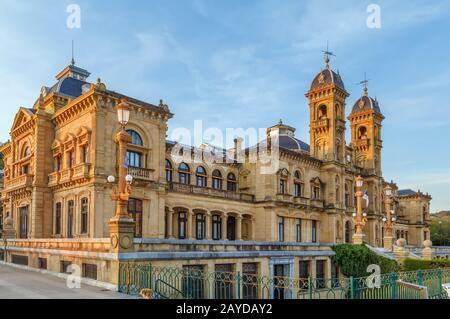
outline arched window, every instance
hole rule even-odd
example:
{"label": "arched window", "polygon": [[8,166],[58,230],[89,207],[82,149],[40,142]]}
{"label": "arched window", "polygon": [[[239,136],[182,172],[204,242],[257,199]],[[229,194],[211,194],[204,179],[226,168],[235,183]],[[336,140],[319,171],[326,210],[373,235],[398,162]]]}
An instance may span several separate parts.
{"label": "arched window", "polygon": [[172,163],[168,160],[166,159],[165,165],[166,175],[166,180],[169,184],[170,183],[173,181],[173,170]]}
{"label": "arched window", "polygon": [[294,196],[297,197],[302,197],[303,195],[303,188],[304,188],[302,175],[300,171],[295,171],[294,176]]}
{"label": "arched window", "polygon": [[347,221],[345,224],[345,243],[350,243],[351,241],[351,225],[350,221]]}
{"label": "arched window", "polygon": [[361,126],[358,130],[358,138],[361,139],[365,139],[369,138],[367,136],[367,128],[363,126]]}
{"label": "arched window", "polygon": [[423,223],[425,223],[427,219],[427,206],[424,205],[423,208]]}
{"label": "arched window", "polygon": [[350,195],[350,188],[348,183],[345,183],[345,203],[346,207],[350,207],[351,206]]}
{"label": "arched window", "polygon": [[321,105],[318,109],[317,118],[319,120],[328,118],[327,117],[327,109],[326,105]]}
{"label": "arched window", "polygon": [[336,118],[340,119],[341,118],[342,118],[341,108],[339,104],[336,104],[335,107]]}
{"label": "arched window", "polygon": [[205,168],[201,166],[199,166],[196,171],[196,185],[200,187],[207,187],[207,174]]}
{"label": "arched window", "polygon": [[229,173],[227,177],[227,190],[230,191],[234,192],[237,191],[237,182],[235,174],[231,173]]}
{"label": "arched window", "polygon": [[178,168],[178,171],[179,183],[184,184],[190,184],[190,170],[189,166],[185,163],[181,163]]}
{"label": "arched window", "polygon": [[143,141],[141,137],[136,131],[130,129],[126,131],[131,137],[132,139],[131,144],[141,146],[143,146]]}
{"label": "arched window", "polygon": [[88,223],[89,225],[88,219],[89,213],[88,198],[85,197],[81,199],[81,234],[87,234],[88,232]]}
{"label": "arched window", "polygon": [[218,170],[214,170],[212,174],[212,186],[214,189],[218,189],[218,190],[222,189],[222,175],[220,171]]}
{"label": "arched window", "polygon": [[31,149],[29,145],[25,145],[25,147],[23,149],[22,158],[23,158],[27,157],[31,155]]}

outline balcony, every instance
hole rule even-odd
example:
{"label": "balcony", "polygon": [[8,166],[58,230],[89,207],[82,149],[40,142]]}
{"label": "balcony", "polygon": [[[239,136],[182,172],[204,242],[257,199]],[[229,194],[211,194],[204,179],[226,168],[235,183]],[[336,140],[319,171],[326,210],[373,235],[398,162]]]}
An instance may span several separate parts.
{"label": "balcony", "polygon": [[367,149],[370,145],[370,140],[368,139],[361,139],[357,140],[355,144],[357,144],[354,146],[358,149]]}
{"label": "balcony", "polygon": [[62,183],[66,182],[70,182],[73,174],[73,170],[70,168],[62,170],[61,169],[60,176],[60,182]]}
{"label": "balcony", "polygon": [[312,129],[315,130],[323,131],[328,129],[329,127],[329,119],[325,118],[321,118],[323,119],[313,121],[312,124]]}
{"label": "balcony", "polygon": [[33,180],[33,176],[29,174],[26,174],[5,182],[5,190],[7,191],[11,191],[20,189],[25,188],[30,188],[32,185]]}
{"label": "balcony", "polygon": [[288,194],[279,193],[276,195],[276,199],[277,201],[286,202],[291,202],[292,200],[292,195]]}
{"label": "balcony", "polygon": [[153,174],[154,170],[153,169],[149,169],[136,167],[128,167],[127,172],[127,174],[131,175],[136,180],[148,181],[152,181],[153,179]]}
{"label": "balcony", "polygon": [[308,198],[302,197],[294,197],[294,203],[298,205],[300,205],[307,206],[308,204]]}
{"label": "balcony", "polygon": [[50,174],[49,174],[48,178],[49,178],[48,186],[51,187],[56,186],[59,182],[60,178],[60,174],[59,172],[55,172]]}
{"label": "balcony", "polygon": [[315,199],[311,199],[310,204],[312,208],[318,208],[323,209],[324,207],[324,201],[322,200]]}
{"label": "balcony", "polygon": [[236,192],[221,190],[214,189],[205,187],[175,183],[169,183],[169,191],[194,194],[206,196],[210,196],[214,197],[234,200],[250,202],[254,202],[254,196],[249,194],[245,194]]}
{"label": "balcony", "polygon": [[75,180],[80,179],[84,179],[89,177],[89,172],[90,164],[86,163],[83,163],[78,165],[73,168],[73,174],[72,179]]}

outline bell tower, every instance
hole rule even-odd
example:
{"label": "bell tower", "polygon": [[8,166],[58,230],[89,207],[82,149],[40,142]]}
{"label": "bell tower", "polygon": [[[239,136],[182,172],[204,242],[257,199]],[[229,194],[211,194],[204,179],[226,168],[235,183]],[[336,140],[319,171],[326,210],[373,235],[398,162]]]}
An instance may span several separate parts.
{"label": "bell tower", "polygon": [[364,91],[363,96],[358,99],[354,105],[351,113],[348,118],[350,122],[351,130],[351,142],[354,152],[356,164],[364,169],[373,170],[377,176],[381,176],[381,154],[382,146],[381,133],[382,121],[385,119],[381,112],[377,99],[374,99],[369,96],[367,86],[368,81],[364,80],[359,84],[364,84]]}
{"label": "bell tower", "polygon": [[343,82],[339,73],[334,72],[330,67],[330,57],[334,54],[328,51],[324,51],[325,57],[325,64],[324,69],[314,78],[309,91],[305,94],[309,101],[310,115],[310,154],[314,157],[326,161],[332,161],[345,162],[345,103],[346,99],[349,95],[346,90]]}

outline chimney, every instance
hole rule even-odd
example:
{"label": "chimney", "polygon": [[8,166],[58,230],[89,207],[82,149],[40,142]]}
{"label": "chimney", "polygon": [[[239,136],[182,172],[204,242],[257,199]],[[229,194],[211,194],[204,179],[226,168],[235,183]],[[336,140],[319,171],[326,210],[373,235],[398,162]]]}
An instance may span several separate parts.
{"label": "chimney", "polygon": [[243,163],[244,161],[244,159],[242,147],[243,138],[239,137],[238,137],[234,139],[234,146],[235,160],[239,163]]}

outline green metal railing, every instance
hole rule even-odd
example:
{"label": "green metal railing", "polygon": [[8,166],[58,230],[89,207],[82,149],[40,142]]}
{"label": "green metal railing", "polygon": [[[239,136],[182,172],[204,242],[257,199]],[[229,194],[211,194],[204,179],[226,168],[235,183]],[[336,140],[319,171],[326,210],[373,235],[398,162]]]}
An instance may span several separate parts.
{"label": "green metal railing", "polygon": [[143,288],[153,289],[156,298],[173,299],[415,299],[420,298],[420,294],[416,291],[398,283],[400,281],[427,288],[429,298],[436,299],[447,299],[448,295],[441,284],[450,283],[450,269],[435,269],[431,270],[382,274],[374,287],[370,277],[352,278],[315,279],[311,278],[269,277],[237,272],[205,272],[195,269],[183,268],[155,267],[148,263],[121,263],[119,270],[119,291],[123,293],[138,295]]}

